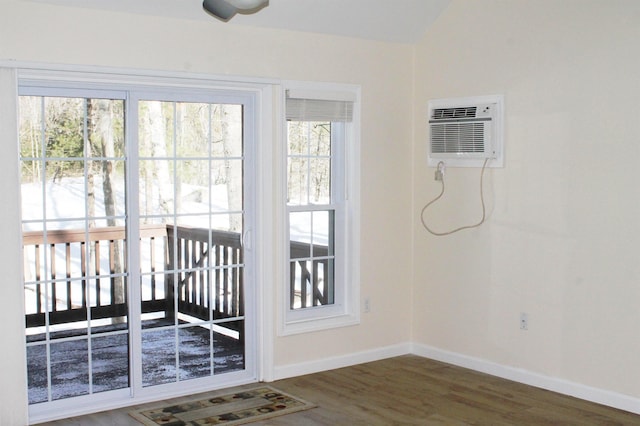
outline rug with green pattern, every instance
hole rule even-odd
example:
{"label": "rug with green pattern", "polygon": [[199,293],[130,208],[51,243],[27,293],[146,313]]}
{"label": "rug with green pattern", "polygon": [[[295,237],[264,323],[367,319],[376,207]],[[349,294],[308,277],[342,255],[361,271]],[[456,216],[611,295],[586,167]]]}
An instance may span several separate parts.
{"label": "rug with green pattern", "polygon": [[228,426],[260,421],[273,417],[313,408],[315,405],[296,397],[290,395],[268,386],[261,386],[256,388],[241,391],[177,404],[161,406],[153,409],[146,409],[130,412],[131,416],[146,426],[192,426],[223,425]]}

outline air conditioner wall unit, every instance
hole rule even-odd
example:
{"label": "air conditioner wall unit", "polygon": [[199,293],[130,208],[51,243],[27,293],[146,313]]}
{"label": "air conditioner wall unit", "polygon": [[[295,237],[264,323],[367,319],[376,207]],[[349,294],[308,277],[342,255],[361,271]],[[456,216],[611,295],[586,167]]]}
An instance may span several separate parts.
{"label": "air conditioner wall unit", "polygon": [[428,165],[435,167],[442,160],[447,166],[462,167],[482,167],[486,159],[490,159],[487,163],[487,167],[503,167],[503,138],[504,104],[502,95],[493,95],[477,97],[441,99],[429,101],[429,132]]}

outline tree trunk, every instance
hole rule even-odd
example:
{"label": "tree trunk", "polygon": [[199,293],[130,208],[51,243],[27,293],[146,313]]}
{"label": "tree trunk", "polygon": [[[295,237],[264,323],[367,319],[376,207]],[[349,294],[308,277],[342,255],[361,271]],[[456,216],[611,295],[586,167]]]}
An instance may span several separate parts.
{"label": "tree trunk", "polygon": [[[154,162],[152,174],[153,178],[152,188],[145,188],[148,193],[152,190],[153,196],[157,200],[159,211],[150,212],[154,214],[165,213],[173,213],[170,202],[173,198],[174,192],[172,188],[168,162],[164,160],[159,160]],[[167,158],[166,143],[167,135],[161,102],[152,101],[147,103],[148,107],[148,115],[151,150],[151,155],[156,158]]]}
{"label": "tree trunk", "polygon": [[[225,105],[221,105],[221,138],[223,142],[225,157],[236,151],[231,147],[235,144],[243,137],[242,130],[242,121],[238,122],[233,116],[233,109],[237,106],[231,106],[231,110]],[[235,160],[230,161],[226,160],[225,164],[226,168],[225,178],[227,189],[228,204],[233,210],[234,206],[242,206],[242,196],[243,184],[242,167],[233,167],[237,161]],[[242,232],[242,215],[230,215],[229,222],[229,231],[234,232]]]}
{"label": "tree trunk", "polygon": [[[113,102],[109,100],[88,100],[91,113],[90,119],[93,125],[88,127],[92,129],[94,138],[90,138],[99,148],[99,155],[104,158],[98,162],[102,176],[102,183],[103,199],[107,224],[110,227],[117,226],[116,216],[116,200],[113,188],[114,161],[115,153],[114,114]],[[123,304],[126,300],[124,281],[121,276],[113,276],[110,281],[113,288],[113,304]],[[111,274],[121,274],[123,270],[122,248],[121,247],[122,241],[113,242],[113,248],[111,264]],[[124,320],[114,317],[113,322],[118,323]],[[94,173],[89,173],[91,178]]]}

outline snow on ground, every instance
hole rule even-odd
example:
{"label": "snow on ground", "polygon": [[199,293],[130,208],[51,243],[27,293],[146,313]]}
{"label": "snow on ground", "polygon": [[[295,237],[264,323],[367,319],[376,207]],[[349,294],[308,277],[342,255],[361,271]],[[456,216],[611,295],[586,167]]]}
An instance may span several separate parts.
{"label": "snow on ground", "polygon": [[[83,177],[66,177],[54,183],[47,180],[44,186],[40,183],[22,184],[22,211],[25,231],[42,229],[42,220],[47,219],[47,229],[83,229],[86,223],[85,219],[87,212],[85,183]],[[208,215],[209,211],[221,212],[228,211],[227,186],[223,184],[211,187],[211,208],[208,202],[209,197],[206,188],[184,185],[181,211],[193,213],[202,213],[202,216],[189,216],[187,221],[190,226],[229,230],[229,214]],[[300,212],[291,214],[290,232],[292,240],[311,244],[311,230],[313,225],[313,243],[326,245],[328,240],[328,216],[326,212]],[[124,181],[115,179],[112,186],[116,189],[116,214],[119,224],[124,225],[125,207]],[[107,226],[105,215],[104,198],[101,190],[97,190],[95,202],[96,227]],[[81,277],[80,250],[78,245],[71,245],[71,277]],[[35,282],[35,270],[28,266],[36,264],[33,251],[25,250],[25,282]],[[65,247],[61,245],[56,248],[57,277],[66,276]],[[35,312],[35,292],[32,286],[25,291],[27,313]],[[82,293],[75,288],[71,290],[73,297],[72,303],[79,306],[82,302]],[[100,300],[109,300],[109,286],[104,284]],[[102,180],[100,176],[94,176],[94,188],[102,188]],[[109,271],[108,258],[101,261],[101,271]],[[40,276],[46,276],[44,259],[41,259],[41,267]],[[156,200],[153,210],[160,212],[160,202]],[[141,264],[146,264],[150,262],[148,258],[141,258]],[[60,286],[61,295],[66,294],[65,286]],[[174,191],[169,188],[161,192],[170,194]],[[81,286],[80,280],[72,282],[74,286]],[[96,294],[89,293],[90,300],[95,300]],[[143,293],[150,294],[150,288],[143,288]]]}

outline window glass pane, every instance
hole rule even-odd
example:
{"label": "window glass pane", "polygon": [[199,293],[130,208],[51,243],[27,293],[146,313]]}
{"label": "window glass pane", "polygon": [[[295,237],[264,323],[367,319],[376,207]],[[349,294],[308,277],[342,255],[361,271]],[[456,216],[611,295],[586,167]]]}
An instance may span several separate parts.
{"label": "window glass pane", "polygon": [[173,161],[167,160],[140,160],[139,165],[140,180],[139,197],[139,209],[141,217],[150,216],[172,214],[174,213],[174,165]]}
{"label": "window glass pane", "polygon": [[175,382],[177,377],[176,362],[176,330],[173,328],[167,328],[158,330],[153,329],[148,331],[143,330],[142,337],[142,383],[144,387],[166,383]]}
{"label": "window glass pane", "polygon": [[[240,257],[232,252],[228,253],[224,246],[219,245],[213,248],[218,250],[214,257],[214,262],[215,269],[212,273],[213,281],[214,305],[214,319],[222,319],[238,317],[244,314],[241,302],[242,293],[242,268],[237,266],[240,262]],[[224,250],[220,251],[221,247]]]}
{"label": "window glass pane", "polygon": [[[144,273],[150,273],[163,271],[166,261],[164,257],[167,238],[166,233],[166,228],[160,226],[155,233],[151,234],[151,228],[141,231],[142,235],[140,243],[140,270]],[[143,235],[148,233],[148,237]],[[159,235],[163,233],[163,236]]]}
{"label": "window glass pane", "polygon": [[[175,283],[178,278],[178,274],[172,269],[165,272],[159,272],[148,274],[143,274],[140,281],[141,289],[141,317],[143,329],[159,328],[175,324],[175,299],[173,296],[175,293]],[[157,349],[156,345],[149,350]]]}
{"label": "window glass pane", "polygon": [[42,177],[42,161],[26,161],[21,163],[21,179],[22,183],[21,188],[21,208],[23,221],[29,221],[42,220],[44,217],[44,206],[43,202],[44,196],[45,181]]}
{"label": "window glass pane", "polygon": [[97,99],[86,99],[86,111],[87,123],[86,132],[90,143],[85,145],[86,155],[89,159],[91,157],[116,158],[124,158],[125,154],[124,143],[124,102],[121,100]]}
{"label": "window glass pane", "polygon": [[244,334],[245,320],[238,320],[236,321],[228,321],[222,322],[213,326],[214,345],[214,374],[223,374],[231,372],[245,369],[245,357]]}
{"label": "window glass pane", "polygon": [[55,400],[75,396],[89,394],[88,340],[86,339],[64,341],[59,343],[52,343],[50,346],[51,387],[52,399]]}
{"label": "window glass pane", "polygon": [[115,226],[116,217],[124,218],[125,212],[125,161],[101,160],[90,161],[87,173],[89,191],[89,203],[88,216],[91,218],[108,218],[108,219],[97,222],[95,226]]}
{"label": "window glass pane", "polygon": [[126,388],[129,386],[129,374],[128,332],[101,337],[93,338],[91,342],[92,346],[92,368],[93,392],[101,392],[111,390]]}
{"label": "window glass pane", "polygon": [[[72,182],[73,177],[82,176],[84,171],[84,161],[46,160],[45,178],[46,182],[53,184],[60,183],[65,179],[65,183],[78,184],[77,179]],[[73,190],[77,193],[77,188]],[[80,193],[83,194],[84,190]]]}
{"label": "window glass pane", "polygon": [[26,350],[27,356],[28,399],[30,404],[45,402],[48,400],[48,386],[47,382],[48,378],[47,371],[47,346],[43,344],[41,345],[31,346],[27,346]]}
{"label": "window glass pane", "polygon": [[205,160],[176,160],[176,176],[175,180],[176,198],[176,210],[177,214],[183,214],[188,213],[193,214],[209,212],[209,161]]}
{"label": "window glass pane", "polygon": [[[49,288],[49,305],[52,309],[49,313],[49,323],[54,324],[52,329],[57,331],[68,330],[72,330],[78,326],[68,322],[62,324],[57,314],[59,312],[68,313],[67,310],[75,310],[77,314],[74,322],[79,322],[87,319],[86,310],[86,297],[83,286],[87,284],[85,280],[63,280],[51,284]],[[86,334],[86,329],[78,329],[74,334]],[[64,334],[54,337],[64,337]]]}
{"label": "window glass pane", "polygon": [[312,122],[307,124],[310,129],[308,134],[309,134],[310,155],[319,156],[327,156],[331,155],[331,122]]}
{"label": "window glass pane", "polygon": [[207,157],[209,154],[208,150],[209,146],[210,129],[211,105],[198,103],[175,103],[175,121],[176,155],[179,157]]}
{"label": "window glass pane", "polygon": [[[40,314],[51,308],[47,307],[47,300],[45,292],[46,288],[44,284],[28,284],[24,286],[25,308],[25,315]],[[25,282],[34,282],[36,277],[29,274]],[[31,325],[27,324],[27,328]]]}
{"label": "window glass pane", "polygon": [[84,161],[77,161],[53,160],[51,161],[46,161],[45,183],[46,209],[46,216],[49,218],[62,218],[81,217],[85,215],[87,183],[84,178]]}
{"label": "window glass pane", "polygon": [[173,299],[166,299],[167,289],[171,284],[173,276],[172,272],[164,273],[167,267],[168,253],[173,253],[173,246],[169,247],[168,228],[167,224],[162,222],[163,218],[156,218],[140,224],[140,252],[141,291],[141,300],[143,319],[160,316],[154,312],[154,307],[161,303],[165,304],[168,311],[173,312]]}
{"label": "window glass pane", "polygon": [[[23,158],[36,158],[42,156],[43,128],[42,115],[44,105],[42,97],[32,96],[20,96],[19,102],[20,114],[19,130],[20,134],[20,156]],[[32,162],[22,163],[32,170],[32,175],[34,178],[39,176],[39,170]]]}
{"label": "window glass pane", "polygon": [[311,189],[309,202],[313,204],[331,204],[331,158],[322,158],[320,159],[312,159],[310,163],[310,167],[311,181],[310,179]]}
{"label": "window glass pane", "polygon": [[[51,307],[49,313],[51,317],[51,312],[62,311],[66,309],[67,301],[69,298],[69,293],[71,293],[67,291],[67,282],[63,281],[58,281],[60,282],[55,282],[48,285],[49,289],[49,298],[48,303]],[[57,262],[58,270],[62,269],[59,265],[60,262]],[[61,274],[57,273],[55,274],[58,276]]]}
{"label": "window glass pane", "polygon": [[308,194],[309,160],[305,157],[290,157],[288,160],[288,190],[287,199],[289,205],[304,205],[308,204]]}
{"label": "window glass pane", "polygon": [[335,213],[332,209],[323,211],[290,212],[290,260],[290,301],[292,309],[296,309],[331,304],[335,303],[334,296],[334,219]]}
{"label": "window glass pane", "polygon": [[334,252],[334,219],[335,213],[332,209],[331,211],[313,211],[313,257],[326,256],[331,256]]}
{"label": "window glass pane", "polygon": [[243,230],[243,217],[242,213],[238,213],[230,214],[223,213],[219,214],[211,214],[211,229],[215,231],[232,232],[237,233],[239,238]]}
{"label": "window glass pane", "polygon": [[329,204],[331,200],[331,123],[323,122],[303,122],[292,121],[288,123],[289,128],[288,153],[288,205]]}
{"label": "window glass pane", "polygon": [[327,122],[297,121],[288,121],[288,155],[295,155],[328,156],[331,154],[331,123]]}
{"label": "window glass pane", "polygon": [[319,263],[318,271],[319,279],[318,289],[323,301],[322,304],[326,305],[335,304],[335,298],[335,260],[331,258],[330,259],[326,259]]}
{"label": "window glass pane", "polygon": [[[164,263],[155,271],[150,273],[142,272],[141,294],[143,310],[143,314],[145,311],[145,306],[148,305],[157,300],[165,300],[165,281],[171,277],[161,272],[155,272],[164,270]],[[166,302],[170,304],[170,301]]]}
{"label": "window glass pane", "polygon": [[309,140],[310,124],[309,122],[295,121],[288,121],[288,155],[307,155],[309,152]]}
{"label": "window glass pane", "polygon": [[178,329],[179,347],[179,368],[180,380],[185,380],[193,378],[210,376],[211,372],[211,366],[210,347],[211,343],[210,331],[208,327],[194,326]]}
{"label": "window glass pane", "polygon": [[85,124],[86,110],[85,100],[81,98],[52,98],[45,98],[45,146],[46,156],[56,158],[83,157],[84,153]]}
{"label": "window glass pane", "polygon": [[[92,306],[110,306],[124,303],[126,291],[125,286],[125,281],[122,275],[126,272],[125,256],[124,249],[124,230],[119,228],[118,232],[114,231],[102,234],[99,238],[114,238],[114,240],[104,240],[96,241],[91,243],[90,251],[89,276],[95,277],[89,281],[89,299]],[[115,312],[111,314],[115,317],[120,316]]]}
{"label": "window glass pane", "polygon": [[212,105],[213,112],[212,123],[212,156],[216,158],[227,157],[231,157],[238,158],[243,156],[243,105],[225,104]]}
{"label": "window glass pane", "polygon": [[175,108],[174,104],[170,102],[150,101],[140,101],[138,105],[139,120],[138,124],[139,130],[138,140],[140,157],[166,158],[174,153],[174,124]]}
{"label": "window glass pane", "polygon": [[243,163],[242,159],[228,159],[224,160],[214,160],[210,162],[211,168],[211,178],[212,182],[210,203],[212,212],[224,212],[229,211],[238,212],[242,210],[242,201],[243,197],[241,179],[243,172]]}
{"label": "window glass pane", "polygon": [[312,234],[312,212],[292,212],[289,214],[290,238],[292,245],[291,258],[307,257],[301,254],[305,251],[302,249],[303,245],[295,244],[296,248],[294,251],[294,242],[304,243],[308,246],[311,242]]}

